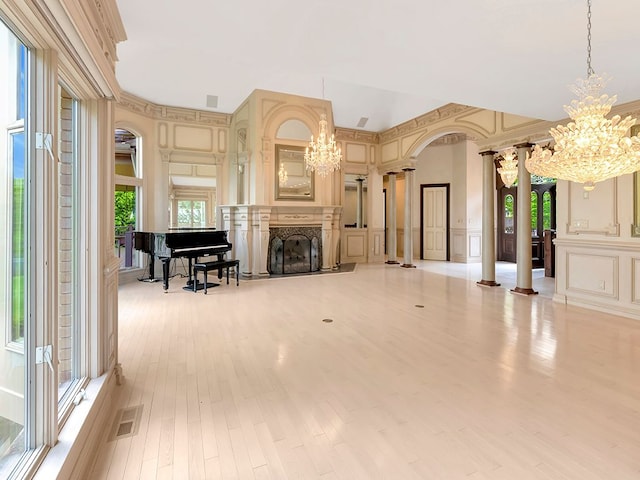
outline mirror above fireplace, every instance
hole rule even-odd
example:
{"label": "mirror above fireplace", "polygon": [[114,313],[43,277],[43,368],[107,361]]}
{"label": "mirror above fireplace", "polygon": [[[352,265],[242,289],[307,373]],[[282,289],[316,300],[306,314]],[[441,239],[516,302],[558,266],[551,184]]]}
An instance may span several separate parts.
{"label": "mirror above fireplace", "polygon": [[304,155],[305,151],[304,147],[288,145],[275,145],[275,191],[277,200],[289,200],[314,201],[314,174],[305,168]]}

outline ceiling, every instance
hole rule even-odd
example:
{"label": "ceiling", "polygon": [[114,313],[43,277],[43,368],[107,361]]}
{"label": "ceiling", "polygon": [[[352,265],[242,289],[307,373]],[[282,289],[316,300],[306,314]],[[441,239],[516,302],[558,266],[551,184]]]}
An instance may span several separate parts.
{"label": "ceiling", "polygon": [[[116,74],[123,90],[158,104],[232,113],[256,88],[331,100],[336,127],[356,128],[361,116],[369,119],[363,130],[381,131],[451,102],[547,120],[560,120],[567,116],[561,107],[574,98],[566,87],[586,74],[587,38],[587,0],[402,0],[388,1],[354,0],[181,0],[116,0],[129,39],[119,44]],[[596,72],[612,75],[605,93],[618,94],[618,104],[640,98],[640,61],[637,54],[640,43],[640,0],[592,0],[592,65]],[[207,95],[218,96],[217,108],[207,108]]]}

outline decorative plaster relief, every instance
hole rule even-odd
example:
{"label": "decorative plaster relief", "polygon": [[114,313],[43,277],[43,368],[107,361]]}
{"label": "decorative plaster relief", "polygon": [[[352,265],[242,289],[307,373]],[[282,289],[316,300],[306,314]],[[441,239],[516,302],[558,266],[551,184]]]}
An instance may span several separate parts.
{"label": "decorative plaster relief", "polygon": [[155,119],[171,121],[178,121],[184,123],[195,123],[203,125],[226,127],[230,125],[232,119],[232,115],[228,114],[175,107],[161,106],[145,100],[123,91],[120,101],[118,105],[133,112]]}
{"label": "decorative plaster relief", "polygon": [[481,234],[470,234],[468,239],[469,243],[469,257],[481,257]]}
{"label": "decorative plaster relief", "polygon": [[345,232],[347,243],[347,257],[361,257],[365,255],[365,234],[363,233],[356,235],[350,234],[347,232]]}
{"label": "decorative plaster relief", "polygon": [[401,154],[404,158],[411,150],[415,142],[427,132],[429,131],[426,129],[411,135],[404,136],[401,140]]}
{"label": "decorative plaster relief", "polygon": [[168,146],[168,126],[165,122],[162,122],[158,123],[158,146],[161,148],[167,148]]}
{"label": "decorative plaster relief", "polygon": [[478,110],[477,108],[451,103],[437,109],[424,114],[409,121],[380,133],[380,143],[385,143],[409,133],[414,129],[425,127],[464,112],[474,112]]}
{"label": "decorative plaster relief", "polygon": [[618,218],[617,197],[617,178],[598,183],[597,189],[590,192],[584,191],[582,185],[571,182],[566,182],[568,186],[568,219],[566,230],[568,234],[587,234],[613,236],[620,236],[620,227]]}
{"label": "decorative plaster relief", "polygon": [[277,108],[287,103],[283,101],[279,101],[271,99],[262,99],[261,105],[262,107],[262,122]]}
{"label": "decorative plaster relief", "polygon": [[636,304],[640,304],[640,258],[635,257],[631,259],[632,264],[631,273],[632,277],[631,282],[631,293],[632,297],[631,301]]}
{"label": "decorative plaster relief", "polygon": [[352,163],[366,163],[366,146],[363,144],[345,143],[345,161]]}
{"label": "decorative plaster relief", "polygon": [[500,112],[500,119],[502,126],[502,130],[505,132],[533,125],[540,122],[540,120],[530,118],[506,113]]}
{"label": "decorative plaster relief", "polygon": [[570,292],[586,294],[593,296],[604,297],[618,299],[619,292],[618,287],[619,256],[609,256],[568,252],[566,258],[566,291]]}
{"label": "decorative plaster relief", "polygon": [[374,238],[373,245],[374,243],[373,250],[373,254],[377,256],[381,254],[381,235],[379,234],[374,234]]}
{"label": "decorative plaster relief", "polygon": [[222,153],[226,153],[227,149],[227,131],[223,129],[218,129],[218,152]]}
{"label": "decorative plaster relief", "polygon": [[379,143],[379,136],[377,133],[373,132],[351,129],[339,127],[335,127],[335,136],[336,140],[347,141],[356,141],[366,143]]}
{"label": "decorative plaster relief", "polygon": [[386,144],[382,146],[382,163],[390,162],[398,159],[398,142],[394,140],[394,142]]}
{"label": "decorative plaster relief", "polygon": [[189,151],[212,152],[214,148],[213,141],[213,133],[210,128],[178,125],[174,125],[174,139],[174,148]]}
{"label": "decorative plaster relief", "polygon": [[477,110],[457,117],[454,122],[470,126],[475,130],[480,130],[488,137],[495,134],[497,130],[497,121],[496,119],[497,113],[490,110],[481,110]]}

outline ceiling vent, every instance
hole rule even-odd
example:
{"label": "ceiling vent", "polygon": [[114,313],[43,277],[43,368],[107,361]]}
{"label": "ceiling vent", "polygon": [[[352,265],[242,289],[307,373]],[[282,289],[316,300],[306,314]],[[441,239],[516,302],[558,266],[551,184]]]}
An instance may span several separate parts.
{"label": "ceiling vent", "polygon": [[218,96],[214,95],[207,95],[206,100],[206,106],[210,108],[217,108],[218,106]]}
{"label": "ceiling vent", "polygon": [[364,128],[364,127],[368,121],[368,117],[361,117],[357,124],[357,127],[360,128]]}

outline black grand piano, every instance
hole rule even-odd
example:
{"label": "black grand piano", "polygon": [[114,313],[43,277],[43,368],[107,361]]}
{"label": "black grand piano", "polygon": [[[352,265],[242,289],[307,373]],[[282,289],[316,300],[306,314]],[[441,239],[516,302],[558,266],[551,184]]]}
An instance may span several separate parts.
{"label": "black grand piano", "polygon": [[134,232],[134,247],[149,254],[150,260],[149,268],[150,278],[154,278],[153,264],[156,257],[162,261],[163,271],[163,287],[166,292],[168,288],[170,264],[171,258],[188,258],[188,272],[189,278],[187,284],[192,291],[192,264],[194,259],[216,255],[218,260],[222,260],[225,254],[232,249],[232,245],[228,240],[226,231],[210,229],[176,229],[165,232]]}

